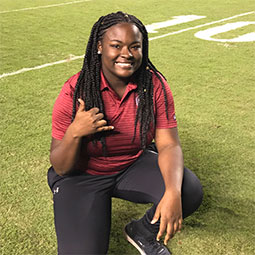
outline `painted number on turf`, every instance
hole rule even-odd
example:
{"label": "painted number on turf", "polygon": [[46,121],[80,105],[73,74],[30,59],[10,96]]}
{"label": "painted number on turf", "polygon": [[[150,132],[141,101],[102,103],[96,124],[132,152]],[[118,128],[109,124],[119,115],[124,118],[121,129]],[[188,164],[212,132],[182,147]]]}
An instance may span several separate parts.
{"label": "painted number on turf", "polygon": [[[233,30],[250,25],[255,25],[255,22],[251,21],[242,21],[240,22],[228,23],[226,24],[207,29],[206,30],[195,33],[195,37],[205,40],[221,42],[250,42],[255,41],[255,32],[247,33],[231,39],[221,39],[213,38],[213,36],[227,32]],[[162,22],[153,23],[145,26],[149,34],[150,33],[158,33],[159,29],[168,27],[184,23],[190,22],[196,20],[205,18],[207,16],[189,15],[183,15],[181,16],[173,16],[171,20],[167,20]]]}
{"label": "painted number on turf", "polygon": [[179,24],[185,23],[200,19],[205,18],[206,16],[188,15],[184,15],[182,16],[173,16],[171,20],[167,20],[162,22],[154,23],[147,25],[146,24],[146,28],[148,32],[149,33],[158,33],[158,29],[167,27],[172,26]]}
{"label": "painted number on turf", "polygon": [[211,37],[213,36],[239,28],[253,24],[254,26],[255,22],[243,21],[241,22],[228,23],[220,26],[219,26],[207,29],[203,31],[198,31],[200,32],[195,33],[195,37],[205,40],[215,41],[220,42],[250,42],[255,41],[255,32],[247,33],[243,35],[230,39],[218,39]]}

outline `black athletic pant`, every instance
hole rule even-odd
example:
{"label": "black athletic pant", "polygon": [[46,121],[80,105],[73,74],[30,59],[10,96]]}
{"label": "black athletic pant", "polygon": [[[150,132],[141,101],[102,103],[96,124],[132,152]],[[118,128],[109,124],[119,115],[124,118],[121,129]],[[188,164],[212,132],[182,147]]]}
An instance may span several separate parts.
{"label": "black athletic pant", "polygon": [[[153,203],[152,208],[148,210],[142,220],[146,219],[151,226],[155,226],[149,223],[154,214],[156,206],[159,202],[164,193],[164,183],[157,161],[158,156],[156,152],[147,149],[134,164],[117,174],[100,176],[86,174],[63,177],[58,176],[52,167],[48,170],[48,183],[53,193],[54,207],[55,223],[58,245],[58,251],[59,255],[70,254],[74,255],[93,254],[106,254],[108,249],[110,228],[111,224],[111,198],[115,197],[130,201],[137,203]],[[189,170],[185,168],[182,189],[182,197],[183,217],[186,217],[196,210],[202,202],[202,187],[197,177]],[[155,224],[156,232],[158,229],[159,224]]]}

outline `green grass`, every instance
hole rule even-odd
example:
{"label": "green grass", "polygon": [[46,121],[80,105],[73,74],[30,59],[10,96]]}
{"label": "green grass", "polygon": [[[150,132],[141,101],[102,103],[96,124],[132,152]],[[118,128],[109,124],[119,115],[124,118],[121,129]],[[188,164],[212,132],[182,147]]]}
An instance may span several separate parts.
{"label": "green grass", "polygon": [[[254,158],[255,154],[254,147],[255,136],[254,127],[255,107],[254,103],[255,63],[255,43],[222,43],[202,40],[193,36],[196,32],[226,23],[228,21],[167,37],[150,42],[150,58],[168,80],[174,95],[180,136],[185,158],[185,164],[200,177],[204,190],[204,201],[198,211],[185,220],[183,231],[172,239],[169,245],[174,254],[194,254],[251,255],[255,253],[254,241],[255,237],[254,228],[255,199],[254,190]],[[7,255],[52,255],[56,254],[56,244],[51,197],[51,193],[47,185],[46,174],[49,163],[48,159],[51,136],[51,112],[54,101],[64,82],[81,68],[82,59],[0,79],[0,109],[1,115],[0,138],[1,148],[0,167],[0,221],[1,225],[0,254]],[[188,1],[164,0],[131,1],[96,0],[82,3],[51,8],[0,14],[0,53],[1,57],[0,74],[11,72],[27,67],[31,67],[68,58],[70,54],[83,55],[91,27],[98,17],[110,12],[121,10],[134,14],[146,24],[168,20],[173,16],[193,14],[206,16],[206,18],[188,23],[162,29],[154,36],[229,17],[254,10],[254,0],[203,1],[195,0]],[[112,228],[109,255],[118,254],[138,254],[136,250],[125,241],[122,232],[123,226],[133,218],[141,217],[149,205],[137,205],[129,202],[113,199]],[[68,1],[51,1],[7,0],[0,4],[0,11],[17,9],[59,3]],[[231,38],[254,30],[254,26],[249,26],[215,36],[215,38]],[[246,21],[255,21],[254,14],[234,19],[229,22]]]}

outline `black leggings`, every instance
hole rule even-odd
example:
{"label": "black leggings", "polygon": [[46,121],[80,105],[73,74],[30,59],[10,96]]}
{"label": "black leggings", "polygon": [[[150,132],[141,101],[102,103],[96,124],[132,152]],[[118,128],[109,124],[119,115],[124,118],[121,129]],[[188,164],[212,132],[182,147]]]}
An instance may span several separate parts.
{"label": "black leggings", "polygon": [[[117,174],[100,176],[84,174],[62,177],[58,176],[52,167],[48,170],[48,182],[53,194],[55,223],[58,245],[58,255],[70,254],[74,255],[89,254],[106,254],[108,249],[111,220],[111,197],[119,198],[137,203],[153,203],[152,208],[147,211],[146,215],[148,220],[152,219],[156,207],[164,193],[164,182],[157,162],[158,154],[150,150],[146,150],[134,164]],[[202,202],[202,188],[198,179],[189,169],[185,168],[182,189],[182,199],[183,217],[186,217],[196,210]],[[159,228],[156,223],[155,227]]]}

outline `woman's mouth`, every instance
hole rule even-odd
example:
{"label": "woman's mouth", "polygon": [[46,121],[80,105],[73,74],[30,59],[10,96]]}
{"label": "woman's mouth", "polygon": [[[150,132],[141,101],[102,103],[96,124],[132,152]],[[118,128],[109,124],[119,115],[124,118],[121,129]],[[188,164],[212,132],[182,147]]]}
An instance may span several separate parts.
{"label": "woman's mouth", "polygon": [[115,62],[115,66],[116,65],[123,68],[131,68],[133,64],[134,63],[126,62]]}

